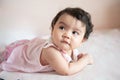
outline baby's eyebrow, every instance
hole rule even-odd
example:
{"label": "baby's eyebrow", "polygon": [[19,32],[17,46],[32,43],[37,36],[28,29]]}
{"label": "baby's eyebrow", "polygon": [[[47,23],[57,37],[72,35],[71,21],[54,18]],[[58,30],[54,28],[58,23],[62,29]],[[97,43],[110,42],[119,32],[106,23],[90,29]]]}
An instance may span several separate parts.
{"label": "baby's eyebrow", "polygon": [[59,24],[64,24],[62,25],[68,26],[65,22],[61,21],[60,20]]}
{"label": "baby's eyebrow", "polygon": [[[68,27],[70,26],[65,23],[66,22],[61,21],[60,20],[59,24],[62,24]],[[81,31],[80,27],[76,28],[72,28],[76,31],[82,32]]]}
{"label": "baby's eyebrow", "polygon": [[[60,21],[59,24],[62,24],[68,27],[70,26],[65,23],[66,22]],[[79,28],[72,28],[75,30],[81,32],[81,29]]]}
{"label": "baby's eyebrow", "polygon": [[81,32],[81,29],[77,28],[76,28],[73,30]]}

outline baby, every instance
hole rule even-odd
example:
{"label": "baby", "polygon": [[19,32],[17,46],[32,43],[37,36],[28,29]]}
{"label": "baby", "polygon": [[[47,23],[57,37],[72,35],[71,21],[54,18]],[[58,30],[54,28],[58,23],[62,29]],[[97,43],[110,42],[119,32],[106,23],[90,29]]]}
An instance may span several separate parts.
{"label": "baby", "polygon": [[89,36],[93,29],[93,25],[91,21],[91,18],[89,13],[80,8],[66,8],[62,10],[54,17],[54,18],[51,24],[52,29],[51,32],[51,36],[50,40],[46,40],[38,38],[35,38],[31,40],[23,40],[15,42],[7,46],[4,52],[3,52],[5,60],[0,64],[0,68],[3,70],[8,71],[30,72],[42,72],[55,71],[59,74],[64,75],[71,75],[76,73],[80,71],[86,66],[93,63],[93,61],[92,57],[88,54],[83,54],[78,52],[76,48],[80,47],[81,44],[88,39]]}

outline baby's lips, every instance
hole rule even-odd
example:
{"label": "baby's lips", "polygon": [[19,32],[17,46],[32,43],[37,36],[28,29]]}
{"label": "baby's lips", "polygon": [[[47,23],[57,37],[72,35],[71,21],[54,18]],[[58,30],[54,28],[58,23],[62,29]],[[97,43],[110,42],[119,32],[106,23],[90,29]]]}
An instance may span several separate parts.
{"label": "baby's lips", "polygon": [[70,43],[66,41],[64,41],[64,40],[60,42],[65,43],[69,45],[70,45]]}

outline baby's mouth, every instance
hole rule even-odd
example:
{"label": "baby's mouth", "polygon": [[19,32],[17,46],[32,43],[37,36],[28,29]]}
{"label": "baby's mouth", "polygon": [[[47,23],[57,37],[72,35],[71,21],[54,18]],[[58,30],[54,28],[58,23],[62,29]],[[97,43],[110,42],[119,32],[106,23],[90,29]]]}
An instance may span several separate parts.
{"label": "baby's mouth", "polygon": [[60,41],[63,43],[70,45],[71,44],[66,41]]}

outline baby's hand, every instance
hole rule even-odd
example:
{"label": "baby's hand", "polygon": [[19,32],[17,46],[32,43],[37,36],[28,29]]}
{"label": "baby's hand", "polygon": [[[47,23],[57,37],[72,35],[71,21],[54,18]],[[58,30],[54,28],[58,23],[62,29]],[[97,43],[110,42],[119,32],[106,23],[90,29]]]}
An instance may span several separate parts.
{"label": "baby's hand", "polygon": [[91,55],[89,54],[79,54],[78,56],[78,60],[82,58],[86,59],[88,62],[88,64],[91,64],[89,65],[93,64],[93,59]]}

